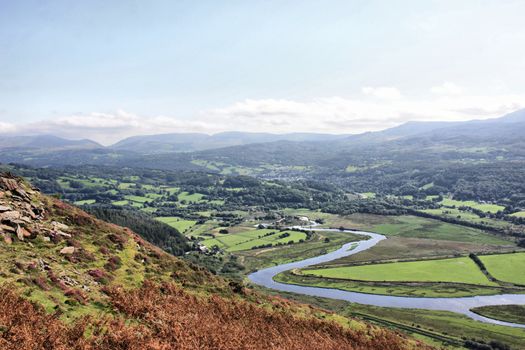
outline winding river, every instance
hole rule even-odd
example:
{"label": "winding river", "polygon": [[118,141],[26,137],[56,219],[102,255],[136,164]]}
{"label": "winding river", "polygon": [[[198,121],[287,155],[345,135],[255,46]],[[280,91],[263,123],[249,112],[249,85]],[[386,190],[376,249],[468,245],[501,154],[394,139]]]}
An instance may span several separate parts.
{"label": "winding river", "polygon": [[[307,267],[313,265],[330,261],[343,257],[359,253],[372,247],[387,237],[382,235],[368,232],[345,230],[347,232],[368,236],[369,239],[345,244],[339,249],[330,253],[303,260],[267,268],[252,273],[247,277],[255,284],[276,290],[301,294],[312,296],[343,300],[350,302],[385,307],[424,309],[456,312],[482,322],[513,327],[525,328],[525,325],[496,320],[479,315],[469,310],[474,307],[494,305],[525,304],[525,294],[505,294],[484,296],[442,298],[418,297],[406,297],[370,294],[327,288],[312,287],[281,283],[274,281],[273,277],[282,272],[294,269]],[[313,229],[304,227],[294,227],[300,229],[320,231],[340,231],[336,229]]]}

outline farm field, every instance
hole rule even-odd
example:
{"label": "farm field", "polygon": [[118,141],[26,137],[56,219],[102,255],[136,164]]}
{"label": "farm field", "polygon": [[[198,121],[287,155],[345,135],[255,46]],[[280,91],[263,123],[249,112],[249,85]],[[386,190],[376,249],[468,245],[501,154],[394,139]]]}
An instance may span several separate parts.
{"label": "farm field", "polygon": [[462,283],[482,285],[497,285],[493,282],[489,281],[474,262],[470,258],[464,257],[459,258],[445,259],[423,261],[403,262],[355,266],[301,270],[304,274],[326,278],[345,279],[365,281],[412,282],[445,282]]}
{"label": "farm field", "polygon": [[474,242],[459,242],[433,239],[414,237],[408,237],[392,236],[387,239],[380,241],[377,245],[367,250],[345,257],[322,264],[323,267],[351,265],[358,263],[377,262],[389,262],[407,259],[424,259],[454,257],[458,255],[465,256],[472,252],[479,254],[499,252],[504,253],[514,251],[515,247],[509,243],[509,245],[493,245],[481,244]]}
{"label": "farm field", "polygon": [[479,256],[479,257],[489,272],[497,279],[506,282],[525,285],[525,253],[506,254],[502,254]]}
{"label": "farm field", "polygon": [[525,211],[521,211],[517,212],[510,215],[512,216],[518,217],[525,218]]}
{"label": "farm field", "polygon": [[249,272],[266,267],[300,260],[324,254],[338,249],[344,244],[365,239],[363,236],[350,233],[335,231],[315,231],[310,239],[301,244],[297,244],[273,247],[260,250],[252,250],[242,251],[237,253]]}
{"label": "farm field", "polygon": [[199,193],[193,193],[191,194],[187,192],[182,192],[178,194],[178,198],[179,202],[185,201],[189,203],[194,202],[201,202],[204,195],[203,195]]}
{"label": "farm field", "polygon": [[140,203],[142,204],[146,202],[151,201],[151,199],[147,197],[141,196],[131,195],[128,195],[124,196],[124,198],[132,202]]}
{"label": "farm field", "polygon": [[162,222],[167,224],[176,229],[180,232],[183,233],[194,226],[197,222],[193,220],[185,220],[181,218],[177,217],[157,217],[156,219]]}
{"label": "farm field", "polygon": [[74,202],[75,205],[89,205],[97,203],[95,199],[86,199],[88,200],[83,200]]}
{"label": "farm field", "polygon": [[301,240],[305,240],[307,238],[306,233],[297,231],[285,230],[287,231],[281,231],[273,229],[255,229],[253,230],[235,233],[224,234],[217,234],[214,238],[205,240],[201,242],[204,246],[211,247],[216,246],[227,251],[232,252],[253,249],[254,247],[266,245],[289,244],[289,242],[297,243]]}
{"label": "farm field", "polygon": [[489,213],[495,213],[505,209],[505,207],[500,205],[493,204],[481,203],[473,201],[466,201],[456,200],[448,198],[444,198],[440,203],[445,206],[454,206],[458,207],[462,206],[466,206],[483,211]]}
{"label": "farm field", "polygon": [[484,218],[479,217],[478,215],[472,212],[468,211],[462,211],[457,208],[441,208],[437,209],[425,209],[420,211],[422,212],[434,215],[439,216],[450,218],[455,218],[466,221],[479,224],[487,225],[500,228],[506,227],[510,226],[510,223],[505,221],[486,217]]}
{"label": "farm field", "polygon": [[293,284],[316,287],[337,289],[355,292],[374,294],[397,296],[422,297],[462,297],[478,295],[489,295],[507,292],[503,288],[496,286],[474,285],[461,283],[423,282],[413,282],[409,283],[397,282],[359,281],[325,278],[312,275],[306,275],[299,271],[288,271],[277,275],[274,279],[279,282]]}
{"label": "farm field", "polygon": [[374,225],[370,227],[371,231],[383,234],[389,236],[415,237],[464,242],[474,242],[482,244],[486,244],[509,245],[509,241],[494,235],[488,234],[478,229],[442,222],[438,220],[431,219],[413,216],[398,216],[390,218],[384,218],[385,223]]}
{"label": "farm field", "polygon": [[497,305],[493,306],[478,307],[470,310],[474,312],[483,316],[509,322],[525,324],[525,305]]}

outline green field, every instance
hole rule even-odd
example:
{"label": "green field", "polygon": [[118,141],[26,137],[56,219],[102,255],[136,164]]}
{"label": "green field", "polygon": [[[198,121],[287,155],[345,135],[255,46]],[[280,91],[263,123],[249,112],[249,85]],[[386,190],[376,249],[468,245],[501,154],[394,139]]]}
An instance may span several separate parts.
{"label": "green field", "polygon": [[196,221],[192,220],[185,220],[181,218],[177,217],[157,217],[156,219],[167,224],[176,229],[180,232],[182,233],[191,228],[196,224]]}
{"label": "green field", "polygon": [[478,215],[472,212],[468,211],[462,211],[457,208],[442,208],[444,207],[436,209],[427,209],[421,210],[422,212],[434,215],[439,216],[457,219],[470,222],[502,228],[510,225],[510,223],[505,221],[486,217],[484,218],[479,217]]}
{"label": "green field", "polygon": [[96,200],[94,199],[86,199],[88,200],[83,200],[74,202],[75,205],[90,205],[96,203]]}
{"label": "green field", "polygon": [[517,253],[513,254],[502,254],[479,256],[487,269],[496,279],[506,282],[525,285],[525,253]]}
{"label": "green field", "polygon": [[398,282],[356,281],[341,279],[324,278],[312,275],[305,275],[298,271],[288,271],[278,274],[274,279],[279,282],[291,284],[343,290],[363,293],[396,296],[423,297],[461,297],[481,295],[487,295],[502,294],[508,292],[514,292],[515,290],[509,291],[497,286],[474,285],[461,283],[423,282]]}
{"label": "green field", "polygon": [[139,196],[131,195],[127,195],[123,197],[130,201],[143,204],[143,203],[148,202],[152,200],[151,198]]}
{"label": "green field", "polygon": [[509,322],[525,324],[525,305],[496,305],[492,306],[478,307],[470,310],[474,312],[483,316],[504,321]]}
{"label": "green field", "polygon": [[120,182],[122,183],[119,183],[117,187],[122,190],[132,188],[130,187],[135,186],[135,183],[124,182]]}
{"label": "green field", "polygon": [[[279,244],[287,244],[291,241],[295,243],[306,239],[306,235],[304,232],[292,231],[281,231],[273,229],[255,229],[253,230],[223,235],[221,234],[216,235],[215,238],[205,240],[201,242],[204,246],[211,247],[216,246],[227,251],[232,252],[252,249],[254,247],[269,244],[275,245]],[[280,238],[278,236],[286,233],[290,234],[288,237]]]}
{"label": "green field", "polygon": [[510,215],[512,216],[518,217],[525,218],[525,211],[521,211],[517,212]]}
{"label": "green field", "polygon": [[326,278],[345,279],[365,281],[414,282],[443,282],[462,283],[484,285],[497,285],[489,281],[472,260],[466,257],[457,258],[421,261],[378,264],[342,267],[302,270],[304,274]]}
{"label": "green field", "polygon": [[347,243],[366,239],[366,237],[352,233],[336,231],[315,231],[312,237],[308,240],[301,244],[296,244],[276,247],[268,249],[254,251],[254,250],[243,251],[238,253],[242,260],[248,271],[252,271],[267,267],[305,259],[328,253],[337,249]]}
{"label": "green field", "polygon": [[464,242],[472,242],[488,244],[505,245],[510,245],[510,242],[493,235],[488,234],[480,230],[468,227],[446,223],[442,221],[413,216],[397,216],[386,219],[390,222],[371,226],[370,230],[381,234],[404,237],[415,237]]}
{"label": "green field", "polygon": [[185,201],[188,203],[195,202],[201,202],[204,195],[199,193],[196,193],[190,194],[187,192],[181,192],[178,196],[179,202],[184,200]]}
{"label": "green field", "polygon": [[465,201],[457,200],[446,198],[444,198],[441,203],[442,205],[447,206],[454,206],[458,207],[463,206],[468,206],[468,207],[490,213],[495,213],[505,209],[505,207],[500,205],[493,204],[489,204],[481,203],[473,201]]}

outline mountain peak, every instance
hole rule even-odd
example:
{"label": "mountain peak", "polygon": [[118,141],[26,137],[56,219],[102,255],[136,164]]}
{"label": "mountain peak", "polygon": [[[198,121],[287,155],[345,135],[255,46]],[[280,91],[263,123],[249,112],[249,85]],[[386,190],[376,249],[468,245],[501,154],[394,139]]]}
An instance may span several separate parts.
{"label": "mountain peak", "polygon": [[518,110],[505,115],[503,117],[496,119],[506,123],[525,122],[525,107],[524,109],[520,109]]}

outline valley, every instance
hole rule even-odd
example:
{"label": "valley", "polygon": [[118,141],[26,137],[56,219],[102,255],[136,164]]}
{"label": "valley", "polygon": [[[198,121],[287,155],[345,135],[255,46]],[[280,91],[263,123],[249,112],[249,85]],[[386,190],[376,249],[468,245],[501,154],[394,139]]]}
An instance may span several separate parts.
{"label": "valley", "polygon": [[[525,295],[524,265],[525,247],[525,226],[521,216],[525,203],[520,195],[510,194],[510,187],[521,194],[520,157],[513,153],[513,164],[467,160],[439,162],[417,161],[402,162],[390,151],[387,162],[373,152],[374,160],[348,161],[340,173],[331,161],[322,165],[311,159],[300,163],[286,161],[298,141],[277,141],[265,144],[266,150],[249,161],[241,157],[229,158],[236,146],[177,154],[154,153],[142,158],[140,167],[131,166],[131,159],[114,157],[125,162],[117,167],[113,161],[100,165],[78,150],[67,150],[86,161],[83,165],[63,165],[45,160],[47,167],[35,167],[33,162],[8,163],[0,165],[1,170],[22,176],[44,192],[77,206],[100,219],[127,227],[155,245],[218,278],[225,278],[233,285],[257,290],[264,294],[280,294],[403,332],[431,344],[447,348],[469,347],[470,342],[486,344],[495,339],[514,348],[525,340],[519,320],[504,304],[520,304]],[[134,258],[139,253],[125,244],[114,260],[118,261],[115,275],[92,271],[91,277],[104,282],[138,288],[153,275],[166,272],[143,269]],[[78,305],[68,306],[58,290],[49,302],[45,288],[32,288],[29,299],[43,304],[49,312],[59,301],[71,320],[98,311]],[[315,157],[322,157],[324,146],[309,140]],[[369,145],[374,152],[384,151],[383,143],[371,139]],[[100,260],[92,243],[83,242],[95,261]],[[491,152],[474,150],[468,157],[491,157]],[[359,232],[371,232],[385,239],[368,239]],[[244,148],[248,154],[260,145],[247,143]],[[253,277],[268,270],[273,272],[261,280]],[[170,168],[174,158],[181,158],[177,169]],[[221,154],[221,162],[206,157]],[[344,138],[325,141],[336,144],[343,142]],[[452,330],[446,322],[463,326]],[[406,176],[411,167],[419,169],[412,175]],[[507,170],[505,180],[495,179]],[[474,296],[479,303],[464,302]],[[98,264],[90,270],[98,271],[104,264]],[[284,153],[279,153],[285,143],[289,146]],[[264,158],[265,153],[278,158]],[[148,165],[153,158],[156,166]]]}
{"label": "valley", "polygon": [[373,1],[351,0],[303,1],[0,1],[0,350],[525,350],[525,59],[524,0],[486,1]]}

